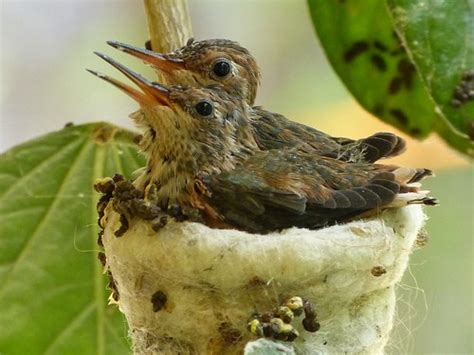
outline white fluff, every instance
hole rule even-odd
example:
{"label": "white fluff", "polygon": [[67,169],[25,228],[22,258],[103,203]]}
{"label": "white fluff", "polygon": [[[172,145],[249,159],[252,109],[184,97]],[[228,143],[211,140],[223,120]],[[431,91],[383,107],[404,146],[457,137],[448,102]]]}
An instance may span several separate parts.
{"label": "white fluff", "polygon": [[[123,237],[116,238],[112,232],[119,228],[118,215],[108,206],[106,213],[107,222],[103,239],[108,267],[112,273],[120,293],[119,308],[127,317],[136,354],[191,352],[202,354],[242,353],[245,343],[256,338],[246,330],[247,321],[253,312],[271,311],[287,296],[299,296],[310,299],[316,304],[321,329],[315,333],[309,333],[300,326],[301,318],[293,322],[300,334],[294,344],[297,353],[311,354],[354,353],[375,354],[382,353],[392,328],[395,305],[394,285],[399,282],[405,270],[418,233],[422,227],[425,219],[421,206],[415,205],[386,211],[372,219],[356,221],[315,231],[294,228],[277,233],[258,235],[232,230],[216,230],[197,223],[172,223],[155,233],[147,222],[135,219]],[[242,341],[233,345],[224,340],[219,327],[224,321],[242,332]],[[155,313],[152,309],[151,297],[158,289],[168,296],[165,309]]]}

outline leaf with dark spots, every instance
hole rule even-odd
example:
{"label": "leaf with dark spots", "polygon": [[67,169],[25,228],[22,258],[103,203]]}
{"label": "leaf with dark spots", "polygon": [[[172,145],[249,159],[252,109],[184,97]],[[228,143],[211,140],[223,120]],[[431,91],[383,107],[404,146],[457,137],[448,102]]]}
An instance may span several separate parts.
{"label": "leaf with dark spots", "polygon": [[[343,82],[363,107],[388,123],[417,138],[423,138],[435,131],[453,147],[467,154],[474,155],[474,148],[468,137],[469,125],[474,119],[474,71],[474,59],[472,34],[474,30],[473,6],[469,7],[466,1],[439,1],[428,11],[422,11],[423,4],[431,3],[412,0],[347,0],[342,4],[336,1],[318,0],[308,0],[312,20],[321,43],[331,64]],[[455,43],[449,43],[452,33]],[[459,34],[456,27],[460,21]],[[433,32],[427,33],[434,25]],[[471,40],[466,40],[471,32]],[[416,48],[412,48],[415,43],[419,43]],[[430,45],[433,50],[428,52]],[[390,11],[386,1],[390,4]],[[396,21],[392,21],[392,14]]]}
{"label": "leaf with dark spots", "polygon": [[[442,120],[446,121],[460,136],[469,139],[468,126],[474,119],[474,3],[470,1],[453,1],[449,0],[435,1],[387,0],[389,10],[397,32],[402,39],[406,49],[413,61],[431,97]],[[406,68],[405,71],[414,69]]]}
{"label": "leaf with dark spots", "polygon": [[[371,111],[378,105],[383,104],[384,110],[378,110],[380,118],[408,133],[413,126],[419,128],[425,136],[429,134],[433,127],[436,116],[433,106],[420,78],[415,78],[411,89],[407,90],[397,68],[401,60],[409,60],[403,48],[400,52],[400,42],[392,27],[385,3],[379,0],[347,0],[342,7],[334,1],[318,0],[308,0],[313,22],[322,45],[331,64],[344,83],[359,102],[367,109]],[[403,123],[388,112],[394,107],[401,108],[411,120]],[[348,61],[349,53],[352,60]],[[392,82],[397,77],[396,84]],[[382,65],[386,70],[381,70]]]}

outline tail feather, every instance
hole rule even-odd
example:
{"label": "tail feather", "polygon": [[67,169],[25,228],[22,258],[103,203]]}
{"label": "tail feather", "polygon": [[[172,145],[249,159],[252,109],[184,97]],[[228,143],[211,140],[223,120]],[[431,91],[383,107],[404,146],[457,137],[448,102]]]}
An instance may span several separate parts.
{"label": "tail feather", "polygon": [[399,155],[406,151],[406,141],[402,138],[397,136],[397,142],[388,156],[389,157],[394,157]]}
{"label": "tail feather", "polygon": [[414,176],[407,182],[410,183],[416,183],[420,181],[426,177],[434,175],[432,171],[428,169],[417,169],[417,170]]}
{"label": "tail feather", "polygon": [[372,163],[380,159],[385,158],[392,157],[401,154],[405,150],[406,146],[405,140],[403,138],[399,137],[394,134],[386,132],[380,132],[356,142],[364,148],[364,160],[367,162]]}
{"label": "tail feather", "polygon": [[396,168],[393,172],[396,182],[400,184],[400,193],[395,198],[387,207],[400,207],[412,204],[420,204],[432,206],[438,205],[438,200],[432,197],[428,196],[429,191],[425,190],[421,190],[422,186],[419,181],[428,176],[432,176],[433,172],[428,169],[419,169],[404,167]]}
{"label": "tail feather", "polygon": [[407,184],[416,183],[420,181],[424,178],[428,176],[432,176],[433,172],[428,169],[421,169],[405,167],[398,167],[392,171],[395,176],[396,181],[402,184]]}

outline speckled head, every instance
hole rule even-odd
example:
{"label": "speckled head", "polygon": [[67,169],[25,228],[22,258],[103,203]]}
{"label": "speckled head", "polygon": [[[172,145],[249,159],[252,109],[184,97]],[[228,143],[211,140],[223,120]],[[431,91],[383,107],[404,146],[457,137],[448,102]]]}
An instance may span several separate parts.
{"label": "speckled head", "polygon": [[173,86],[166,86],[150,81],[103,54],[95,53],[126,75],[139,89],[133,88],[103,74],[89,71],[95,75],[119,88],[140,104],[140,110],[132,115],[133,119],[146,130],[144,140],[141,144],[142,149],[148,154],[147,180],[156,181],[161,186],[168,184],[173,186],[164,190],[167,198],[176,195],[198,174],[214,173],[232,169],[256,149],[248,117],[249,105],[233,96],[219,86],[204,88]]}
{"label": "speckled head", "polygon": [[234,96],[238,96],[246,100],[248,104],[253,106],[260,81],[260,72],[256,61],[249,51],[233,41],[222,39],[213,39],[209,40],[195,41],[191,40],[183,47],[167,54],[162,54],[114,41],[106,42],[111,46],[141,59],[146,63],[163,72],[168,82],[172,84],[194,86],[206,86],[214,84],[221,84],[225,90]]}

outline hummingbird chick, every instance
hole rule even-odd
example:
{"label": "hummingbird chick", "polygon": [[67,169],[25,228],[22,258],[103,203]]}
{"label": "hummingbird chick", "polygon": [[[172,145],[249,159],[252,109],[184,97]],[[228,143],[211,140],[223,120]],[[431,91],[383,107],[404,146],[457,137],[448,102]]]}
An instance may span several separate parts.
{"label": "hummingbird chick", "polygon": [[426,192],[420,191],[418,181],[432,173],[426,169],[400,168],[396,166],[365,163],[349,163],[296,148],[260,150],[253,131],[251,108],[243,101],[219,87],[209,88],[166,86],[148,80],[105,55],[97,54],[126,75],[139,89],[133,88],[105,75],[91,71],[95,75],[119,88],[140,104],[140,110],[131,116],[139,125],[145,128],[145,143],[141,146],[148,157],[147,165],[133,184],[143,192],[151,184],[156,187],[154,194],[160,208],[165,211],[170,203],[199,210],[206,224],[215,228],[233,228],[258,233],[266,233],[295,226],[314,229],[351,219],[358,216],[376,213],[385,208],[402,206],[413,203],[436,204],[435,200],[426,196]]}
{"label": "hummingbird chick", "polygon": [[[160,71],[169,83],[179,85],[187,85],[193,87],[204,87],[217,84],[234,97],[239,97],[253,107],[260,82],[260,72],[256,61],[249,51],[233,41],[221,39],[199,41],[189,41],[184,47],[167,54],[162,54],[114,41],[106,42],[111,46],[139,58],[147,64]],[[405,140],[391,133],[381,132],[359,140],[354,140],[346,138],[333,137],[318,130],[290,120],[283,115],[265,110],[260,107],[254,107],[251,112],[255,138],[257,144],[261,150],[278,149],[284,149],[299,146],[310,152],[314,151],[319,154],[350,162],[374,162],[382,158],[391,157],[401,154],[405,149]]]}

